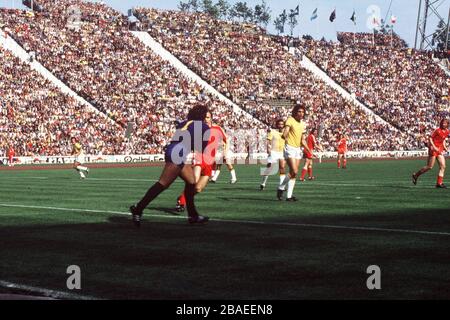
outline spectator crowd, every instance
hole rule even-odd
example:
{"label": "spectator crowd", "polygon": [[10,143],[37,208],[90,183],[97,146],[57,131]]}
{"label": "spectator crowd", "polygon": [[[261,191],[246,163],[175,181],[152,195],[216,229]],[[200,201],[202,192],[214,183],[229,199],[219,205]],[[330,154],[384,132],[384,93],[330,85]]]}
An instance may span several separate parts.
{"label": "spectator crowd", "polygon": [[15,38],[28,52],[34,52],[36,59],[73,90],[92,104],[100,111],[123,128],[128,128],[130,122],[134,128],[127,152],[132,153],[159,153],[170,137],[175,121],[184,118],[191,106],[197,103],[206,103],[213,109],[215,121],[226,127],[234,127],[238,125],[247,128],[257,126],[259,122],[248,115],[235,113],[231,107],[207,93],[201,86],[182,75],[168,63],[148,49],[133,35],[128,31],[126,18],[119,13],[101,3],[94,3],[75,0],[39,0],[42,11],[32,13],[22,10],[0,10],[0,21],[5,31]]}
{"label": "spectator crowd", "polygon": [[376,120],[374,116],[368,115],[360,110],[352,103],[343,99],[340,95],[302,66],[299,59],[288,52],[282,44],[266,34],[260,27],[233,22],[216,20],[204,13],[190,13],[142,8],[136,8],[135,13],[140,20],[145,21],[149,33],[184,63],[224,94],[257,118],[268,124],[272,124],[275,119],[288,116],[291,108],[280,108],[266,101],[277,99],[299,100],[307,107],[309,116],[308,122],[310,126],[324,125],[324,136],[323,141],[326,148],[333,150],[339,133],[346,133],[351,137],[353,150],[401,150],[415,147],[411,138]]}
{"label": "spectator crowd", "polygon": [[440,67],[430,58],[428,54],[405,48],[398,49],[385,46],[369,46],[365,45],[357,46],[350,44],[308,40],[303,43],[305,53],[337,82],[384,119],[394,125],[402,131],[416,137],[427,134],[435,127],[441,118],[450,115],[450,106],[449,95],[450,79]]}
{"label": "spectator crowd", "polygon": [[[65,95],[5,50],[1,51],[0,81],[1,145],[16,144],[17,154],[66,154],[70,152],[69,137],[78,133],[90,153],[160,153],[174,130],[174,122],[184,118],[188,110],[197,103],[205,103],[212,108],[214,121],[228,129],[265,129],[277,119],[288,117],[293,101],[300,101],[307,109],[308,127],[321,127],[321,141],[327,151],[334,150],[339,133],[349,135],[351,150],[409,150],[423,147],[420,138],[436,124],[436,120],[449,112],[448,88],[449,80],[443,72],[427,55],[407,49],[399,37],[381,36],[374,38],[369,34],[338,33],[339,43],[300,39],[294,44],[334,79],[388,123],[380,122],[374,114],[363,111],[350,100],[345,100],[339,93],[302,66],[300,56],[291,55],[285,45],[256,25],[217,20],[203,13],[191,13],[140,8],[133,9],[147,32],[192,70],[245,111],[237,111],[182,74],[143,44],[130,32],[127,18],[104,4],[75,0],[37,0],[40,10],[33,12],[22,10],[0,9],[0,28],[12,37],[58,78],[95,107],[96,113]],[[291,102],[283,106],[279,101]]]}

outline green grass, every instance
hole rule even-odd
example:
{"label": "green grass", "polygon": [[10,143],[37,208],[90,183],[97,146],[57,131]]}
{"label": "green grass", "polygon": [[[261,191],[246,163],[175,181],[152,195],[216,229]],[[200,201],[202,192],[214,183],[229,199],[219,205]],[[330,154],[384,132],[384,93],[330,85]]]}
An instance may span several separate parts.
{"label": "green grass", "polygon": [[[275,195],[278,177],[271,177],[266,191],[259,191],[259,166],[237,166],[238,184],[228,185],[229,173],[223,170],[219,183],[208,186],[205,192],[196,198],[199,211],[215,219],[205,226],[189,226],[185,218],[170,211],[182,186],[179,181],[158,198],[145,212],[143,225],[140,230],[134,229],[126,213],[129,206],[140,198],[159,175],[161,168],[137,168],[93,169],[87,180],[81,181],[73,170],[0,171],[0,223],[1,247],[0,280],[62,291],[66,291],[66,267],[77,264],[82,269],[82,290],[75,293],[99,298],[154,299],[450,299],[450,191],[434,189],[436,171],[423,176],[416,187],[411,184],[409,175],[423,165],[425,161],[374,161],[370,162],[350,162],[348,170],[337,170],[334,163],[315,164],[316,181],[297,184],[295,194],[301,201],[296,203],[278,202]],[[369,291],[366,286],[366,267],[377,264],[381,269],[381,291]],[[402,232],[394,229],[432,232],[428,233]],[[365,230],[356,227],[388,229]],[[67,212],[59,209],[78,209]]]}

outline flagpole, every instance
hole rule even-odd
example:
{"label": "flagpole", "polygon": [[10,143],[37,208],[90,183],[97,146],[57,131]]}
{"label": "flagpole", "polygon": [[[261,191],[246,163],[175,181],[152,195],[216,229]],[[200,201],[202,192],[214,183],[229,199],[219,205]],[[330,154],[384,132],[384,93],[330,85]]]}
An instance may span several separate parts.
{"label": "flagpole", "polygon": [[391,27],[391,48],[393,48],[393,24]]}
{"label": "flagpole", "polygon": [[375,47],[375,26],[373,29],[373,40],[372,38],[373,42],[373,47]]}
{"label": "flagpole", "polygon": [[[317,36],[318,38],[320,37],[319,32],[319,25],[318,18],[315,18],[316,22],[316,30]],[[317,39],[319,40],[321,39],[319,39]]]}

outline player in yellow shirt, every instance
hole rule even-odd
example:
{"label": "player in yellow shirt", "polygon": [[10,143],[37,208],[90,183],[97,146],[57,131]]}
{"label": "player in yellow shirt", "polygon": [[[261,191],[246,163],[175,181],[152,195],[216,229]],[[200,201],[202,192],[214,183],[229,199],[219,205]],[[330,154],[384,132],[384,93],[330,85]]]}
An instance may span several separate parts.
{"label": "player in yellow shirt", "polygon": [[264,190],[268,179],[269,175],[275,174],[273,167],[272,169],[273,164],[278,164],[280,179],[279,185],[281,185],[285,178],[285,167],[286,163],[283,152],[284,152],[285,141],[282,136],[282,134],[284,127],[284,120],[279,118],[276,122],[275,129],[270,130],[267,137],[267,149],[269,156],[266,170],[262,174],[262,181],[260,185],[260,191]]}
{"label": "player in yellow shirt", "polygon": [[75,159],[73,168],[77,171],[79,172],[80,176],[81,179],[85,179],[87,174],[89,173],[89,169],[87,167],[83,166],[82,165],[84,161],[84,153],[81,145],[74,137],[71,139],[73,147],[72,155],[76,158]]}
{"label": "player in yellow shirt", "polygon": [[306,130],[306,125],[304,121],[306,110],[302,105],[296,104],[292,111],[292,115],[286,120],[283,132],[283,138],[285,139],[284,156],[289,167],[289,175],[285,177],[284,181],[279,187],[277,191],[277,198],[282,201],[283,194],[287,186],[288,187],[286,201],[298,201],[293,195],[293,192],[295,185],[299,167],[302,156],[302,146],[305,151],[311,153],[311,151],[307,144],[305,132]]}

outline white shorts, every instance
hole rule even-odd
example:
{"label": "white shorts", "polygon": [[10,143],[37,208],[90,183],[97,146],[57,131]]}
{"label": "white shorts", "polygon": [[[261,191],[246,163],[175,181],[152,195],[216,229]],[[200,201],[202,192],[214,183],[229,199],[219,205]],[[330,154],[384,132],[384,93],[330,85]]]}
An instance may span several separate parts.
{"label": "white shorts", "polygon": [[84,153],[80,153],[79,155],[75,156],[75,162],[78,162],[80,164],[84,164],[84,160],[85,156]]}
{"label": "white shorts", "polygon": [[283,152],[273,151],[271,151],[270,156],[268,158],[268,163],[276,163],[280,160],[284,160],[285,158]]}
{"label": "white shorts", "polygon": [[284,150],[284,157],[287,159],[296,159],[300,160],[302,159],[302,155],[303,153],[301,148],[299,147],[293,147],[289,145],[286,144]]}
{"label": "white shorts", "polygon": [[218,164],[222,164],[226,162],[230,162],[232,159],[232,154],[229,150],[226,154],[221,153],[217,153],[215,157],[215,162]]}

